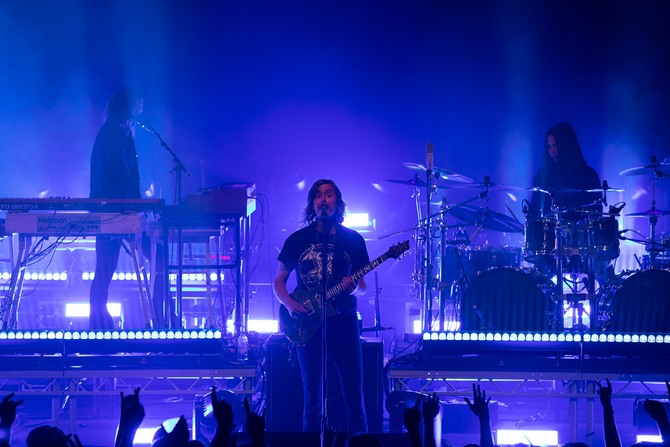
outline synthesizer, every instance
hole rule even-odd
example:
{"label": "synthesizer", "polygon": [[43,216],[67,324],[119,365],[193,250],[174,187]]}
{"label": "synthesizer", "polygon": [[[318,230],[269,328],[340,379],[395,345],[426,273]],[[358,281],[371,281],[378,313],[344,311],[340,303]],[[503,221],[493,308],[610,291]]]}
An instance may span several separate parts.
{"label": "synthesizer", "polygon": [[0,210],[9,212],[32,211],[83,211],[116,213],[125,212],[140,212],[159,211],[164,208],[165,204],[164,199],[135,199],[83,198],[0,198]]}
{"label": "synthesizer", "polygon": [[97,213],[73,211],[30,211],[28,212],[8,212],[5,221],[5,230],[7,234],[16,233],[26,235],[33,235],[45,237],[69,237],[104,234],[134,234],[141,233],[146,226],[144,213]]}

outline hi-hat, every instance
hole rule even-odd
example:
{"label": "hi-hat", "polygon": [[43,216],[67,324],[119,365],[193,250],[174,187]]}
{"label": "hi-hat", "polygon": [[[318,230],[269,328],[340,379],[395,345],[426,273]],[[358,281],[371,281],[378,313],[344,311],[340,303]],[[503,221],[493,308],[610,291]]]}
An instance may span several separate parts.
{"label": "hi-hat", "polygon": [[[470,178],[446,169],[435,167],[432,170],[432,174],[437,178],[444,179],[459,183],[471,183],[474,181]],[[406,162],[402,165],[412,170],[424,173],[427,171],[427,168],[420,164],[410,162]]]}
{"label": "hi-hat", "polygon": [[492,210],[488,208],[477,207],[470,205],[463,205],[447,210],[447,214],[451,215],[468,224],[480,225],[484,228],[497,231],[512,233],[524,233],[524,226],[514,218]]}
{"label": "hi-hat", "polygon": [[627,214],[624,216],[631,217],[658,217],[668,215],[670,215],[670,211],[656,209],[654,208],[643,212],[640,212]]}
{"label": "hi-hat", "polygon": [[620,172],[619,175],[623,176],[644,175],[654,174],[658,177],[665,176],[670,176],[670,163],[657,162],[653,156],[652,158],[652,162],[646,165],[627,169]]}

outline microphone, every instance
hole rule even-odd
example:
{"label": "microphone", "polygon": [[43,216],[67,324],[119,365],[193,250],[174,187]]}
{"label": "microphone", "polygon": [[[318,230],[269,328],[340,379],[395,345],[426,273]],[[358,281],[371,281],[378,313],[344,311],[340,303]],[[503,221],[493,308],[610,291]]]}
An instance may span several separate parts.
{"label": "microphone", "polygon": [[426,143],[426,167],[427,171],[432,171],[434,167],[434,147],[432,143],[428,143],[427,145]]}
{"label": "microphone", "polygon": [[322,215],[323,216],[327,216],[328,210],[328,206],[326,203],[322,203],[319,208]]}
{"label": "microphone", "polygon": [[136,124],[145,130],[149,131],[150,133],[153,129],[148,119],[139,119],[139,118],[135,120]]}

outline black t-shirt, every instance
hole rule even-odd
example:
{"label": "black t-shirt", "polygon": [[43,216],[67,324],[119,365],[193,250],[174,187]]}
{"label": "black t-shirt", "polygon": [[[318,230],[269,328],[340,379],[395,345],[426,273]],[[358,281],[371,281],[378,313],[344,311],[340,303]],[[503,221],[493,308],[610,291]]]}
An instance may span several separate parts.
{"label": "black t-shirt", "polygon": [[[290,271],[296,271],[297,289],[308,291],[320,291],[322,274],[322,247],[324,240],[323,235],[316,230],[314,223],[291,234],[286,240],[278,258]],[[370,262],[365,242],[362,236],[353,230],[337,224],[335,234],[326,236],[326,240],[328,256],[327,269],[328,284],[329,288],[339,283],[344,276],[350,276],[355,273]],[[333,304],[341,313],[356,312],[356,298],[352,295],[341,294],[333,297]]]}

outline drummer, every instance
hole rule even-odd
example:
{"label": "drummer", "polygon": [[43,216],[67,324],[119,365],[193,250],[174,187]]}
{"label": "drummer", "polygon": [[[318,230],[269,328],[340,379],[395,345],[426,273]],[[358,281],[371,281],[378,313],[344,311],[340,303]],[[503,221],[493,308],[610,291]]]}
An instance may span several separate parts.
{"label": "drummer", "polygon": [[[596,171],[586,163],[575,131],[570,124],[564,122],[555,125],[547,130],[544,142],[544,165],[536,172],[533,182],[533,186],[549,192],[551,194],[534,193],[529,211],[536,219],[551,211],[551,206],[555,205],[558,210],[575,210],[587,208],[596,211],[601,211],[601,206],[592,204],[597,202],[600,197],[600,193],[588,193],[583,191],[601,188],[600,178]],[[584,217],[578,213],[568,212],[563,218],[575,221]]]}
{"label": "drummer", "polygon": [[[587,192],[601,187],[599,175],[585,160],[576,132],[570,124],[563,122],[555,125],[547,130],[544,141],[544,165],[536,172],[533,182],[533,186],[550,193],[534,192],[528,212],[528,220],[536,220],[550,215],[557,210],[560,221],[567,224],[585,219],[589,212],[596,213],[602,212],[602,206],[599,201],[601,194],[597,192]],[[613,273],[613,267],[607,262],[597,262],[595,275],[599,282],[606,281]],[[555,259],[534,260],[536,268],[546,273],[555,273]],[[584,267],[578,256],[573,256],[565,267],[576,272],[583,272]],[[566,244],[570,245],[572,241],[568,240]]]}

